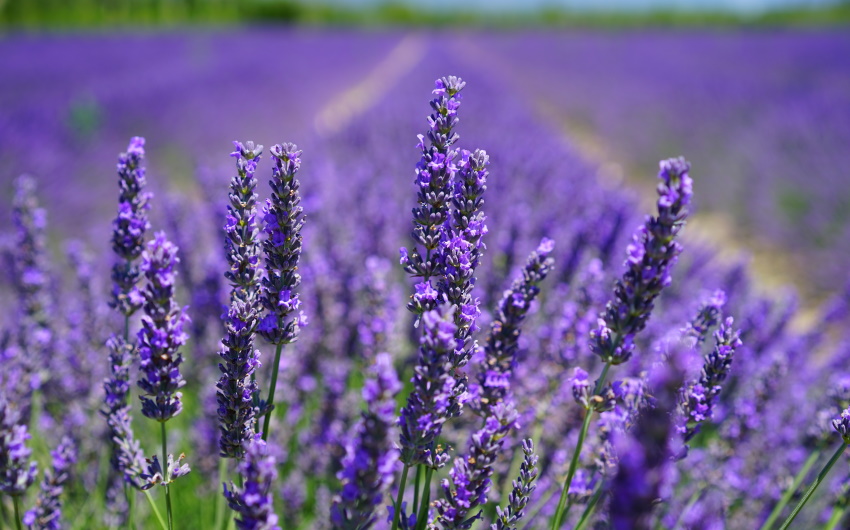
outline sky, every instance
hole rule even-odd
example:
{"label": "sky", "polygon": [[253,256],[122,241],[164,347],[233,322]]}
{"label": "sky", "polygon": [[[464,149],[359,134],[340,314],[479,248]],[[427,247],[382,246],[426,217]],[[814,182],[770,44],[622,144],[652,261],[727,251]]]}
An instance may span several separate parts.
{"label": "sky", "polygon": [[[743,13],[756,13],[775,8],[787,7],[814,6],[836,3],[836,0],[394,0],[399,2],[422,8],[445,9],[459,8],[495,12],[507,12],[549,7],[553,7],[580,10],[630,10],[641,11],[656,8],[672,8],[680,10],[703,10],[710,9],[727,10]],[[331,0],[332,3],[351,6],[360,6],[384,3],[387,0]]]}

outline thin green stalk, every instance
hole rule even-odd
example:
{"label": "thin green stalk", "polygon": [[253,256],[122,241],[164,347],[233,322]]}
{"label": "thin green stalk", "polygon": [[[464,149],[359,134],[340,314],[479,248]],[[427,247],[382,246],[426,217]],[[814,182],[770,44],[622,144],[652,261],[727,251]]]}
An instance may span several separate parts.
{"label": "thin green stalk", "polygon": [[422,471],[423,467],[422,465],[418,465],[416,470],[414,492],[413,513],[418,513],[419,501],[419,494],[421,485]]}
{"label": "thin green stalk", "polygon": [[760,528],[760,530],[767,530],[771,528],[803,481],[808,474],[810,469],[816,462],[822,453],[824,447],[820,445],[810,455],[800,470],[794,478],[790,487],[786,489],[777,505],[773,509],[769,516]]}
{"label": "thin green stalk", "polygon": [[847,507],[845,506],[835,506],[833,510],[830,518],[826,524],[823,530],[834,530],[839,527],[839,525],[844,517]]}
{"label": "thin green stalk", "polygon": [[[213,528],[216,530],[223,528],[225,519],[226,503],[223,494],[221,495],[216,495],[216,501],[215,520]],[[227,459],[220,456],[218,470],[219,475],[218,484],[225,484],[227,476]]]}
{"label": "thin green stalk", "polygon": [[[271,383],[268,395],[267,406],[268,408],[274,404],[274,396],[277,382],[280,360],[283,344],[284,343],[279,343],[276,347],[275,358],[272,367]],[[262,441],[268,441],[271,416],[271,412],[269,410],[265,416],[262,434]]]}
{"label": "thin green stalk", "polygon": [[[161,422],[162,448],[162,466],[163,474],[167,476],[167,447],[166,424],[165,422]],[[173,530],[173,521],[172,508],[169,484],[166,482],[165,488],[167,517],[168,525],[168,530]],[[167,481],[170,478],[166,476],[164,477]]]}
{"label": "thin green stalk", "polygon": [[826,477],[831,469],[848,445],[847,441],[843,441],[837,449],[829,461],[822,470],[789,516],[780,528],[780,530],[786,530],[791,524],[820,484]]}
{"label": "thin green stalk", "polygon": [[421,505],[417,514],[417,530],[424,530],[427,525],[427,518],[430,501],[431,490],[430,485],[433,473],[433,468],[428,467],[425,474],[425,478],[422,493]]}
{"label": "thin green stalk", "polygon": [[545,495],[540,498],[533,508],[528,511],[525,517],[526,521],[525,525],[522,530],[527,530],[531,527],[531,523],[536,515],[541,511],[544,506],[546,506],[555,494],[556,493],[554,490],[549,492]]}
{"label": "thin green stalk", "polygon": [[593,514],[600,498],[604,492],[605,480],[601,481],[594,494],[589,501],[574,530],[579,530],[583,529]]}
{"label": "thin green stalk", "polygon": [[[564,483],[557,509],[552,519],[551,530],[556,530],[563,524],[563,520],[565,516],[565,508],[567,504],[568,492],[573,478],[577,469],[579,459],[583,444],[588,432],[593,413],[593,409],[587,408],[585,412],[585,416],[571,461],[567,476]],[[594,395],[598,394],[601,390],[611,366],[610,360],[605,365],[595,386]]]}
{"label": "thin green stalk", "polygon": [[22,530],[22,520],[20,512],[20,496],[13,496],[14,512],[14,516],[17,530]]}
{"label": "thin green stalk", "polygon": [[398,492],[394,508],[394,515],[393,519],[392,530],[397,530],[400,518],[401,506],[403,499],[409,468],[409,464],[405,463],[403,469],[399,485]]}
{"label": "thin green stalk", "polygon": [[153,499],[149,490],[145,490],[144,493],[146,496],[154,514],[159,523],[162,530],[168,530],[167,525]]}

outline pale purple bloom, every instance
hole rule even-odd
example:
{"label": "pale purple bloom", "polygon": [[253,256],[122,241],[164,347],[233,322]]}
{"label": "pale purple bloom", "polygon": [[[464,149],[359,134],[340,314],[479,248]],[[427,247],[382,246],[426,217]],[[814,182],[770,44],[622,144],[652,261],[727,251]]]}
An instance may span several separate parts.
{"label": "pale purple bloom", "polygon": [[36,506],[24,515],[24,523],[31,528],[39,530],[58,530],[63,527],[61,523],[62,515],[62,503],[60,498],[63,492],[66,482],[70,479],[71,469],[77,460],[77,452],[73,441],[67,437],[63,437],[58,447],[51,454],[53,467],[45,471],[41,484]]}
{"label": "pale purple bloom", "polygon": [[491,530],[516,530],[518,523],[522,518],[530,496],[536,488],[535,481],[539,473],[537,468],[538,456],[535,454],[533,440],[529,438],[522,441],[522,449],[524,456],[517,479],[512,482],[513,487],[508,499],[508,504],[504,510],[498,505],[496,509],[497,515],[495,522],[490,526]]}
{"label": "pale purple bloom", "polygon": [[31,438],[26,425],[21,423],[21,416],[19,410],[0,392],[0,492],[13,496],[22,496],[34,481],[37,474],[37,465],[35,461],[30,461],[32,451],[27,445],[27,441]]}
{"label": "pale purple bloom", "polygon": [[230,488],[224,485],[224,494],[231,509],[238,513],[236,525],[239,530],[282,530],[278,523],[278,517],[274,512],[272,491],[278,475],[276,467],[276,460],[266,443],[257,435],[254,439],[247,443],[243,459],[238,466],[238,472],[242,475],[243,485],[239,486],[231,483]]}

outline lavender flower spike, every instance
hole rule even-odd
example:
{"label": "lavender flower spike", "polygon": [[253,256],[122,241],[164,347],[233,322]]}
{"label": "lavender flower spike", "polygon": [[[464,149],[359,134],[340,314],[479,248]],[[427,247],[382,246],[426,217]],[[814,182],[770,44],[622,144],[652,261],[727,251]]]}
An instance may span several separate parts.
{"label": "lavender flower spike", "polygon": [[118,309],[125,317],[131,315],[142,306],[144,300],[137,287],[141,274],[136,264],[144,249],[145,232],[150,227],[147,216],[151,194],[143,191],[145,184],[145,170],[142,165],[145,153],[144,149],[145,139],[140,137],[133,137],[126,152],[119,155],[119,161],[117,166],[120,192],[118,214],[113,223],[112,248],[120,259],[112,268],[112,279],[114,283],[111,306]]}
{"label": "lavender flower spike", "polygon": [[518,479],[512,482],[513,488],[509,496],[507,508],[503,510],[501,507],[497,507],[497,520],[490,526],[491,530],[517,530],[517,524],[524,514],[524,510],[528,503],[530,495],[536,487],[535,481],[538,475],[537,464],[538,458],[534,451],[533,440],[530,438],[522,441],[522,448],[524,455],[524,459],[521,465]]}
{"label": "lavender flower spike", "polygon": [[497,315],[493,322],[485,347],[484,367],[479,373],[479,406],[485,416],[488,410],[507,397],[510,386],[509,378],[514,368],[520,333],[520,326],[527,314],[531,304],[540,292],[539,284],[545,279],[554,266],[554,260],[549,256],[554,249],[554,241],[544,237],[537,249],[530,254],[520,278],[515,279],[510,289],[505,292],[500,302]]}
{"label": "lavender flower spike", "polygon": [[493,472],[493,466],[501,449],[503,439],[516,425],[517,413],[510,401],[502,401],[490,409],[491,415],[485,418],[484,426],[472,435],[468,455],[456,458],[448,479],[444,479],[441,485],[445,496],[435,503],[437,514],[436,523],[445,529],[469,529],[480,516],[480,512],[472,514],[476,508],[485,504],[491,483],[490,477]]}
{"label": "lavender flower spike", "polygon": [[41,483],[41,487],[36,506],[25,514],[23,521],[28,527],[39,530],[58,530],[62,527],[61,522],[61,497],[64,487],[70,476],[70,470],[76,462],[77,455],[75,445],[69,437],[63,437],[57,449],[51,452],[52,460],[52,469],[47,470]]}
{"label": "lavender flower spike", "polygon": [[405,248],[400,249],[401,263],[410,275],[421,279],[407,308],[419,317],[425,312],[434,309],[440,301],[438,292],[431,283],[431,278],[436,277],[439,281],[443,274],[444,261],[441,246],[448,238],[447,223],[452,196],[452,180],[456,169],[454,162],[457,152],[450,147],[460,138],[453,130],[459,120],[457,113],[461,99],[460,92],[466,84],[459,78],[451,76],[436,80],[435,98],[429,103],[434,111],[428,118],[429,130],[427,134],[430,145],[426,146],[425,137],[420,135],[417,147],[423,152],[415,170],[416,176],[415,183],[418,188],[418,204],[413,210],[414,227],[412,235],[416,245],[410,252]]}
{"label": "lavender flower spike", "polygon": [[26,441],[30,438],[26,425],[22,424],[20,412],[8,401],[4,395],[0,392],[0,492],[15,497],[21,497],[34,481],[37,474],[37,464],[33,461],[28,462],[32,452],[26,445]]}
{"label": "lavender flower spike", "polygon": [[142,373],[137,385],[146,393],[141,397],[143,415],[162,423],[179,414],[182,409],[180,388],[186,383],[179,371],[183,359],[178,349],[188,340],[183,328],[189,320],[184,308],[179,308],[174,299],[177,257],[177,247],[167,240],[164,233],[159,232],[143,254],[140,270],[145,274],[147,284],[143,293],[145,316],[142,320],[142,327],[138,334],[139,353]]}
{"label": "lavender flower spike", "polygon": [[230,307],[225,317],[224,325],[227,333],[222,342],[223,349],[218,353],[223,361],[219,365],[222,374],[217,384],[217,398],[221,437],[219,443],[221,455],[225,457],[242,458],[245,444],[253,438],[255,413],[253,396],[258,386],[251,376],[259,365],[259,353],[254,347],[254,338],[259,314],[258,233],[256,221],[256,181],[254,173],[262,148],[250,142],[243,144],[235,141],[236,150],[231,156],[237,157],[237,174],[231,181],[230,202],[225,226],[226,238],[226,255],[230,268],[225,275],[231,282]]}
{"label": "lavender flower spike", "polygon": [[263,244],[266,266],[266,277],[262,279],[263,289],[261,303],[266,313],[259,325],[259,333],[271,343],[276,345],[294,342],[298,336],[299,319],[290,319],[290,315],[300,308],[300,300],[295,291],[301,281],[301,276],[296,272],[302,248],[301,229],[304,223],[303,209],[300,205],[299,182],[295,176],[301,165],[300,152],[294,144],[273,145],[270,151],[274,164],[271,182],[272,194],[263,211],[267,237]]}
{"label": "lavender flower spike", "polygon": [[712,417],[714,404],[717,396],[722,389],[722,384],[730,370],[733,356],[737,348],[742,345],[738,330],[733,329],[733,317],[728,317],[715,333],[715,347],[705,358],[705,362],[699,379],[683,388],[680,406],[686,424],[678,428],[686,442],[690,441],[699,431],[700,425]]}
{"label": "lavender flower spike", "polygon": [[111,462],[114,469],[124,477],[124,481],[137,489],[141,489],[142,485],[139,478],[144,468],[144,456],[139,443],[135,437],[131,426],[130,407],[127,396],[130,389],[129,384],[133,347],[114,335],[107,343],[109,350],[110,377],[103,382],[105,406],[100,412],[106,417],[107,424],[110,428],[113,445],[113,452]]}
{"label": "lavender flower spike", "polygon": [[342,468],[338,475],[342,489],[334,498],[331,510],[331,522],[334,529],[364,530],[369,528],[378,520],[374,509],[381,504],[383,495],[392,482],[397,462],[397,452],[392,449],[389,438],[395,411],[395,397],[401,388],[391,357],[388,353],[381,353],[376,356],[374,365],[370,369],[371,376],[366,382],[362,393],[367,408],[361,415],[361,420],[354,429],[355,434],[346,448],[346,454],[342,461]]}
{"label": "lavender flower spike", "polygon": [[238,466],[244,482],[242,487],[231,484],[229,489],[224,485],[224,494],[230,507],[240,515],[236,520],[236,525],[239,530],[282,530],[278,523],[278,518],[273,509],[273,501],[272,488],[277,477],[276,460],[270,453],[269,448],[263,440],[258,435],[246,445],[244,458]]}
{"label": "lavender flower spike", "polygon": [[435,469],[442,467],[448,459],[448,455],[436,453],[436,441],[446,420],[460,413],[460,403],[454,399],[456,382],[450,372],[451,368],[450,355],[454,350],[456,328],[453,315],[454,307],[443,308],[423,314],[424,332],[420,342],[418,360],[412,380],[413,388],[406,405],[402,408],[399,419],[400,433],[401,461],[408,466],[423,463]]}
{"label": "lavender flower spike", "polygon": [[635,234],[633,241],[628,247],[627,270],[615,286],[614,297],[606,306],[597,328],[591,332],[591,350],[605,362],[616,365],[626,361],[632,356],[634,335],[644,328],[654,306],[654,300],[671,280],[670,271],[681,251],[681,246],[675,239],[684,225],[692,195],[692,181],[689,175],[690,164],[682,158],[663,160],[660,164],[657,207],[659,214],[655,217],[648,216],[645,223]]}

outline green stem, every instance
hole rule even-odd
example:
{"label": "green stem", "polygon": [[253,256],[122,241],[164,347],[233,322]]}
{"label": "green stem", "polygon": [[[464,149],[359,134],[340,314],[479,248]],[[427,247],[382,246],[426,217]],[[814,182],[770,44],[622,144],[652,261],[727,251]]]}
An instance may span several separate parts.
{"label": "green stem", "polygon": [[405,463],[403,469],[400,481],[396,500],[394,508],[394,512],[392,530],[397,530],[400,519],[401,506],[403,499],[409,468],[409,464]]}
{"label": "green stem", "polygon": [[[274,398],[278,375],[281,354],[283,343],[279,343],[276,347],[275,357],[272,369],[271,382],[266,406],[271,407],[274,403]],[[271,411],[267,411],[264,420],[262,435],[263,442],[268,440],[271,416]]]}
{"label": "green stem", "polygon": [[17,530],[22,530],[22,520],[20,512],[20,496],[13,496],[14,512],[14,516]]}
{"label": "green stem", "polygon": [[779,502],[774,508],[767,519],[760,528],[760,530],[769,530],[781,514],[783,510],[808,474],[809,471],[821,455],[823,450],[823,446],[818,446],[810,455],[800,470],[794,478],[791,485],[783,494]]}
{"label": "green stem", "polygon": [[[552,519],[551,530],[556,530],[563,524],[563,520],[565,516],[565,508],[567,504],[568,492],[573,478],[577,469],[579,459],[583,444],[587,434],[593,414],[593,409],[587,408],[585,411],[585,416],[571,461],[567,476],[564,483],[557,509]],[[597,395],[601,390],[611,366],[610,360],[605,365],[599,378],[596,383],[594,390],[594,395]]]}
{"label": "green stem", "polygon": [[832,512],[831,516],[829,520],[826,524],[823,530],[833,530],[838,528],[846,512],[846,506],[835,506]]}
{"label": "green stem", "polygon": [[590,519],[595,510],[595,508],[604,491],[605,483],[603,479],[600,483],[581,516],[574,530],[582,530]]}
{"label": "green stem", "polygon": [[417,514],[417,530],[425,530],[427,523],[427,518],[430,501],[430,496],[431,492],[430,485],[433,473],[433,469],[429,467],[426,471],[424,484],[422,494],[421,505]]}
{"label": "green stem", "polygon": [[[216,530],[220,529],[224,526],[226,505],[225,499],[223,495],[216,495],[216,501],[215,520],[213,528]],[[223,484],[226,483],[227,469],[227,462],[226,458],[220,457],[218,469],[219,477],[219,484]]]}
{"label": "green stem", "polygon": [[162,530],[168,530],[166,523],[156,505],[151,495],[149,490],[145,490],[144,493],[146,496],[154,514],[159,523]]}
{"label": "green stem", "polygon": [[833,455],[812,484],[789,516],[780,528],[780,530],[786,530],[791,524],[820,484],[826,477],[831,469],[848,445],[847,441],[843,441]]}
{"label": "green stem", "polygon": [[423,467],[422,465],[418,465],[416,470],[414,492],[413,513],[418,513],[419,501],[419,494],[421,485],[422,471]]}
{"label": "green stem", "polygon": [[169,478],[167,467],[167,447],[166,424],[165,422],[161,422],[162,448],[162,468],[164,479],[166,482],[165,487],[167,519],[168,523],[168,530],[173,530],[173,520],[171,499],[170,490],[170,486],[168,483]]}

